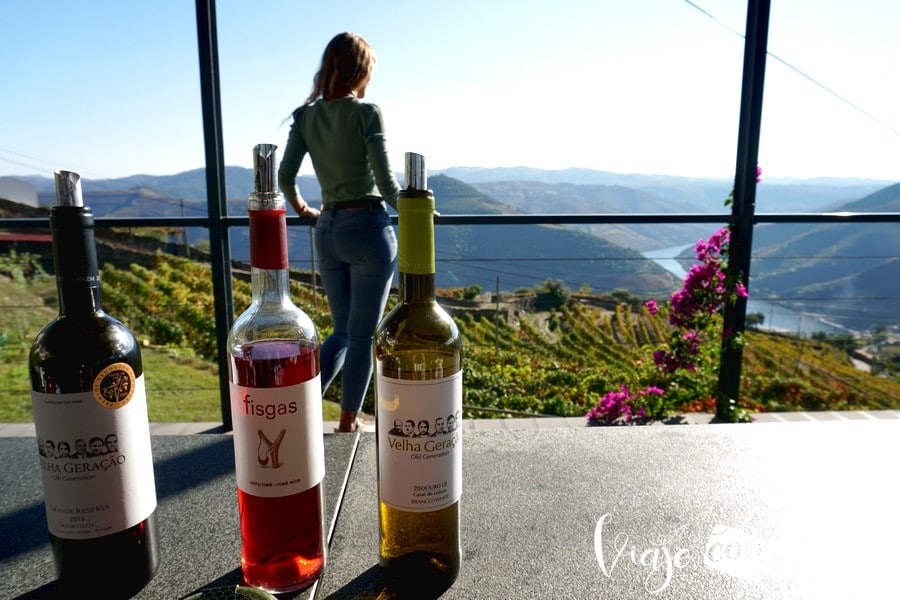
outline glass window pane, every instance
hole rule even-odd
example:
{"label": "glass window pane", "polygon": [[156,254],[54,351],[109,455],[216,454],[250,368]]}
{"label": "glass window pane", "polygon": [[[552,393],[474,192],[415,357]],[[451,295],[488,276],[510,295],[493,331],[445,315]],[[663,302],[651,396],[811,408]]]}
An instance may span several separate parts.
{"label": "glass window pane", "polygon": [[[900,16],[897,3],[881,0],[864,0],[848,4],[800,0],[772,3],[759,160],[763,178],[758,190],[757,212],[900,212],[900,104],[900,83],[895,75],[900,69],[900,51],[894,26]],[[801,312],[803,322],[793,332],[806,331],[812,322],[823,321],[852,331],[868,331],[880,325],[895,324],[900,302],[896,263],[900,252],[900,224],[836,224],[764,224],[755,230],[750,296]]]}
{"label": "glass window pane", "polygon": [[[687,3],[656,0],[622,3],[569,0],[554,3],[505,0],[489,3],[465,0],[452,5],[393,0],[332,10],[313,9],[302,3],[272,0],[255,3],[219,3],[219,16],[226,162],[249,167],[251,146],[265,140],[282,146],[287,137],[291,111],[307,97],[325,45],[334,34],[349,29],[362,35],[373,45],[378,61],[365,98],[382,107],[394,170],[402,170],[404,151],[424,153],[431,171],[458,167],[563,169],[581,168],[610,173],[636,173],[731,179],[735,161],[745,7],[721,0],[707,3],[708,14]],[[579,183],[616,183],[615,178],[581,174]],[[549,200],[533,212],[559,212]],[[311,174],[308,163],[300,173]],[[714,202],[720,211],[722,197]]]}
{"label": "glass window pane", "polygon": [[[834,210],[842,202],[858,199],[900,179],[900,80],[895,76],[900,69],[900,51],[894,26],[900,18],[900,6],[889,0],[863,0],[851,3],[824,3],[811,0],[772,3],[759,162],[764,173],[758,210],[767,212]],[[831,190],[818,194],[811,187],[798,204],[764,192],[767,185],[781,183],[783,178],[797,179],[826,178]],[[845,185],[846,193],[833,194],[834,188]]]}
{"label": "glass window pane", "polygon": [[[167,175],[204,167],[204,158],[197,46],[196,21],[193,3],[168,1],[139,3],[104,0],[85,2],[53,2],[38,0],[27,2],[5,2],[0,5],[0,19],[5,25],[0,41],[0,79],[4,82],[0,100],[0,175],[15,176],[36,174],[50,179],[57,168],[81,173],[87,190],[104,179],[146,174]],[[136,194],[134,200],[155,215],[180,214],[179,200]],[[52,186],[44,183],[39,190],[51,194],[47,202],[52,202]],[[139,177],[132,182],[134,189],[142,185]],[[102,216],[102,207],[96,202],[95,213]],[[199,197],[205,203],[205,187]]]}

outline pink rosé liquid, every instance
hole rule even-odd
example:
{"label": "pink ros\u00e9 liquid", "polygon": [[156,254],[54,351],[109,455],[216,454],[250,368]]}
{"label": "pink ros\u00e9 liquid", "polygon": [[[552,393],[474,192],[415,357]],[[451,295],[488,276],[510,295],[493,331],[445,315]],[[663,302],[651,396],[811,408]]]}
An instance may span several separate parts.
{"label": "pink ros\u00e9 liquid", "polygon": [[[284,592],[300,589],[309,585],[321,574],[325,560],[325,548],[323,526],[323,491],[321,482],[311,488],[299,493],[282,497],[260,497],[238,490],[242,543],[242,569],[244,578],[248,585],[275,592]],[[242,347],[242,356],[231,356],[234,382],[245,387],[283,387],[299,384],[315,377],[319,372],[318,347],[280,340],[251,343]]]}

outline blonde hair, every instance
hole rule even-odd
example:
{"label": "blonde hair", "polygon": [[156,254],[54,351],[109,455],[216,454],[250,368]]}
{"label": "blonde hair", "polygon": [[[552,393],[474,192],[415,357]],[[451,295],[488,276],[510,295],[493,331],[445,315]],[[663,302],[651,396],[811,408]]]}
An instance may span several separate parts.
{"label": "blonde hair", "polygon": [[324,50],[320,67],[314,78],[313,89],[305,104],[311,104],[320,98],[331,99],[346,95],[357,89],[369,79],[375,64],[375,54],[370,45],[359,35],[351,32],[343,32],[333,37]]}

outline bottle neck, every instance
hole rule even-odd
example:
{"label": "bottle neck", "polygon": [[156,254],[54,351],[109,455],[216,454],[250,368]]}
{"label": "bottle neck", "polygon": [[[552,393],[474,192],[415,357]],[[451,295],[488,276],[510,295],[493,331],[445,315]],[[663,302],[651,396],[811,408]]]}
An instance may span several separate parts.
{"label": "bottle neck", "polygon": [[94,222],[91,210],[86,207],[56,206],[51,209],[50,224],[53,240],[54,262],[61,315],[71,316],[89,314],[102,310],[99,272],[94,231]]}
{"label": "bottle neck", "polygon": [[421,274],[414,274],[399,272],[399,297],[401,302],[410,303],[416,303],[431,302],[435,301],[435,283],[434,274],[423,275]]}
{"label": "bottle neck", "polygon": [[270,304],[275,303],[279,304],[290,301],[289,273],[288,269],[264,269],[251,267],[251,282],[252,302],[256,304],[265,303]]}
{"label": "bottle neck", "polygon": [[397,203],[399,216],[398,228],[399,293],[401,302],[429,302],[435,299],[434,215],[435,202],[433,194],[428,190],[418,190],[410,188],[402,191]]}
{"label": "bottle neck", "polygon": [[249,211],[250,231],[251,279],[252,297],[253,303],[270,302],[280,303],[289,298],[289,269],[287,245],[286,212],[282,202],[280,207],[275,208],[257,209],[252,205]]}

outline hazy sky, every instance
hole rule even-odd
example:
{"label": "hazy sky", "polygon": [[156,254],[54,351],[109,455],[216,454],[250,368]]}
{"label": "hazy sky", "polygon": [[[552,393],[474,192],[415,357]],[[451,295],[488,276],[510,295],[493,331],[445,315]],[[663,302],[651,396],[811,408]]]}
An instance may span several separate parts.
{"label": "hazy sky", "polygon": [[[614,172],[731,178],[735,162],[746,5],[739,0],[531,0],[379,1],[219,0],[217,6],[226,165],[250,166],[252,145],[264,142],[285,146],[290,112],[307,96],[325,44],[337,31],[356,30],[373,45],[379,60],[366,98],[382,107],[394,171],[401,170],[404,151],[423,153],[430,169],[463,166],[581,167]],[[169,174],[204,166],[195,5],[184,0],[0,0],[0,176],[33,173],[47,175],[60,168],[78,171],[88,179],[142,174]],[[768,61],[760,155],[764,176],[806,178],[820,176],[900,179],[900,4],[895,0],[772,0],[770,37]]]}

